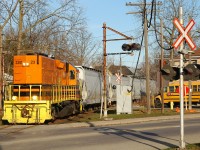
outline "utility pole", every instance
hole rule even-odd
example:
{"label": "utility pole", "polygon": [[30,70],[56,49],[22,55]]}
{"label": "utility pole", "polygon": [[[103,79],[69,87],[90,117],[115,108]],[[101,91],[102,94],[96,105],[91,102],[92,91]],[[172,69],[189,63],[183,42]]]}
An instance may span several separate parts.
{"label": "utility pole", "polygon": [[107,117],[107,100],[106,91],[107,93],[106,88],[106,23],[103,23],[103,86],[104,84],[103,89],[103,95],[104,109],[104,117]]}
{"label": "utility pole", "polygon": [[151,109],[150,94],[150,84],[149,82],[150,78],[149,71],[149,67],[148,52],[148,33],[147,22],[146,9],[145,7],[144,14],[144,35],[145,51],[145,57],[146,73],[146,93],[147,109],[147,114],[150,114],[151,113]]}
{"label": "utility pole", "polygon": [[[189,104],[189,110],[192,110],[192,95],[191,88],[192,90],[191,80],[188,81],[189,91],[189,101],[188,106]],[[191,64],[191,53],[193,52],[189,51],[188,53],[189,57],[189,64]],[[187,101],[186,102],[187,104]]]}
{"label": "utility pole", "polygon": [[[160,20],[160,26],[161,40],[161,66],[159,67],[163,68],[163,59],[164,55],[163,44],[163,21],[161,17]],[[161,86],[160,85],[161,89],[161,95],[162,103],[161,112],[164,113],[164,95],[163,94],[164,90],[163,92],[164,88],[164,83],[162,75],[160,73],[160,78],[161,82],[160,80]]]}
{"label": "utility pole", "polygon": [[23,0],[19,0],[20,5],[19,12],[19,24],[18,39],[17,52],[17,56],[19,54],[21,49],[22,43],[22,36],[23,22],[23,17],[24,13],[23,15],[24,11],[24,1]]}
{"label": "utility pole", "polygon": [[[191,80],[188,81],[189,91],[189,103],[188,101],[189,108],[188,106],[189,110],[192,110],[192,95],[191,88],[192,90]],[[191,63],[191,53],[194,51],[188,51],[189,63],[190,65]],[[191,16],[189,16],[189,22],[191,20]],[[189,34],[190,36],[190,33]],[[186,103],[187,103],[187,102],[186,101]]]}
{"label": "utility pole", "polygon": [[[146,9],[145,7],[143,12],[131,12],[126,14],[132,14],[143,13],[144,21],[144,36],[145,52],[145,58],[146,74],[146,93],[147,109],[147,114],[150,114],[151,112],[151,106],[150,91],[150,79],[149,68],[148,47],[148,31],[147,22],[148,24],[147,18]],[[130,3],[126,3],[126,6],[137,6],[152,5],[152,3],[134,3],[128,2]],[[162,5],[162,3],[158,2],[160,3],[155,4],[158,5]]]}

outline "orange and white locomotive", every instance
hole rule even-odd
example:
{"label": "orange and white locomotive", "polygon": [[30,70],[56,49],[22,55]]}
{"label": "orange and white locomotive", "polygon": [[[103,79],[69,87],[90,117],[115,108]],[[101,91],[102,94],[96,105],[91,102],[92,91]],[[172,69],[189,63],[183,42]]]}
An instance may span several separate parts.
{"label": "orange and white locomotive", "polygon": [[51,120],[55,117],[63,117],[80,110],[80,104],[81,98],[78,80],[78,70],[74,66],[69,63],[63,62],[59,60],[51,58],[46,55],[42,54],[31,54],[27,55],[20,55],[14,56],[14,63],[13,84],[7,85],[5,88],[5,93],[3,107],[4,113],[2,121],[10,123],[43,123]]}

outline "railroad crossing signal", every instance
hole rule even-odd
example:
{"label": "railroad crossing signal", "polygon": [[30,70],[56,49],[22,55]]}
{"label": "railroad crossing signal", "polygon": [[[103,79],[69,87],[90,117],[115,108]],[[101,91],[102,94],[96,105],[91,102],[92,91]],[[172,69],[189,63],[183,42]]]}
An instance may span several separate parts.
{"label": "railroad crossing signal", "polygon": [[[199,80],[200,74],[200,65],[198,64],[189,64],[183,68],[183,73],[184,79],[185,81],[192,80]],[[172,67],[169,65],[164,65],[162,69],[161,68],[161,73],[164,79],[167,80],[173,81],[174,80],[178,80],[180,77],[180,68],[176,67]]]}
{"label": "railroad crossing signal", "polygon": [[179,70],[179,68],[175,67],[171,67],[171,66],[167,64],[166,66],[165,64],[161,70],[161,73],[162,75],[165,80],[170,80],[170,81],[174,80],[178,80],[180,75]]}
{"label": "railroad crossing signal", "polygon": [[193,19],[191,20],[190,21],[186,27],[185,29],[176,17],[173,22],[174,24],[178,29],[180,33],[180,35],[179,36],[173,44],[172,46],[176,49],[178,48],[184,39],[185,39],[191,49],[191,50],[195,50],[196,49],[196,45],[195,44],[192,40],[190,36],[188,34],[194,25],[195,23]]}
{"label": "railroad crossing signal", "polygon": [[115,74],[117,78],[116,80],[118,83],[119,84],[121,80],[121,78],[123,74],[119,73],[115,73]]}
{"label": "railroad crossing signal", "polygon": [[125,51],[137,50],[141,50],[141,45],[138,43],[132,43],[130,44],[123,44],[122,46],[122,50]]}
{"label": "railroad crossing signal", "polygon": [[200,65],[198,64],[188,64],[185,68],[184,66],[183,73],[184,78],[187,82],[187,80],[199,80],[200,70]]}

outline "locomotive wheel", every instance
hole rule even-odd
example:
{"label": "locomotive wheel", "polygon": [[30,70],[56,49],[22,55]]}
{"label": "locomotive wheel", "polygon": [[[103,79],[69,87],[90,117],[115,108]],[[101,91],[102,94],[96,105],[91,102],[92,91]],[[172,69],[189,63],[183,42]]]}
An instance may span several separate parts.
{"label": "locomotive wheel", "polygon": [[155,108],[161,108],[162,105],[160,100],[159,100],[157,97],[154,101]]}
{"label": "locomotive wheel", "polygon": [[56,119],[57,113],[56,108],[57,107],[53,106],[51,112],[52,117],[52,121],[55,121]]}
{"label": "locomotive wheel", "polygon": [[75,105],[76,113],[80,113],[81,112],[80,107],[80,102],[78,101],[74,103],[76,104]]}
{"label": "locomotive wheel", "polygon": [[2,125],[9,125],[9,122],[6,120],[2,120]]}

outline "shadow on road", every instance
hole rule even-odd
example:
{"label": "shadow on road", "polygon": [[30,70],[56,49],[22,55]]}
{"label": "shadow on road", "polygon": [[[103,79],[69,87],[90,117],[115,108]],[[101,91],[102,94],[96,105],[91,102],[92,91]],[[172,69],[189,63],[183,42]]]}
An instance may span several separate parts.
{"label": "shadow on road", "polygon": [[[161,144],[164,145],[168,147],[176,147],[178,146],[171,143],[165,141],[166,139],[175,141],[179,141],[177,140],[168,138],[160,136],[157,134],[149,132],[142,132],[140,131],[119,129],[107,127],[104,127],[100,128],[94,128],[99,132],[108,135],[116,135],[132,141],[147,145],[148,146],[149,146],[156,149],[161,149],[155,145],[157,144]],[[139,138],[143,140],[143,141],[138,140],[135,138]],[[156,139],[157,136],[160,139]],[[151,142],[155,142],[151,144],[150,144]],[[144,141],[146,140],[147,142]],[[161,140],[162,139],[164,140]]]}

